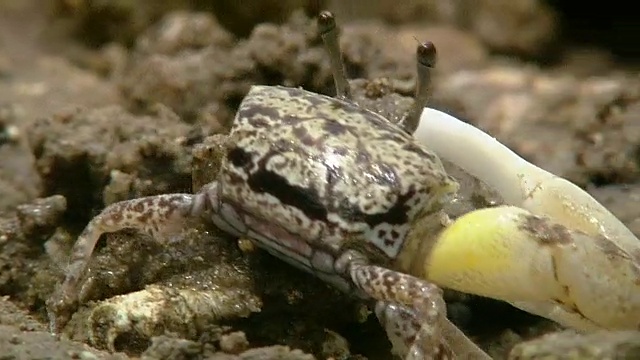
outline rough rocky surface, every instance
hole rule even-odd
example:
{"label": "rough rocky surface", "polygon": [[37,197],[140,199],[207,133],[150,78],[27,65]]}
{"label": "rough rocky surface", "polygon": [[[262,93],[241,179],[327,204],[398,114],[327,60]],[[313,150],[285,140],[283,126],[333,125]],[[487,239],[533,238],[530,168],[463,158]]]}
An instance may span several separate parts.
{"label": "rough rocky surface", "polygon": [[517,360],[534,359],[562,360],[577,359],[591,360],[600,359],[632,359],[640,357],[640,332],[636,331],[604,332],[597,332],[592,334],[582,335],[568,331],[546,335],[534,340],[522,343],[516,346],[511,353],[509,359]]}
{"label": "rough rocky surface", "polygon": [[[251,84],[279,84],[332,94],[331,70],[313,22],[306,16],[327,5],[337,12],[349,77],[382,79],[357,83],[363,95],[383,98],[381,109],[407,106],[402,97],[413,94],[416,38],[433,40],[439,51],[432,105],[466,119],[485,130],[533,162],[583,186],[640,236],[640,90],[636,58],[619,58],[608,52],[607,41],[582,47],[574,28],[569,39],[561,34],[571,14],[536,0],[515,2],[411,0],[400,8],[395,1],[381,1],[373,6],[356,1],[347,6],[328,1],[262,1],[255,9],[222,1],[81,1],[55,1],[44,7],[35,0],[0,0],[0,297],[0,348],[7,359],[128,359],[134,357],[148,359],[388,359],[390,346],[380,326],[363,304],[253,248],[245,241],[231,238],[204,224],[192,224],[181,236],[181,241],[160,245],[148,237],[125,232],[105,236],[97,247],[82,303],[60,340],[48,334],[44,303],[61,277],[71,244],[90,218],[107,205],[123,199],[169,192],[190,192],[212,178],[218,159],[210,157],[211,136],[222,136],[228,129],[235,110]],[[515,344],[559,329],[555,325],[492,300],[448,293],[450,317],[495,358],[505,358]],[[537,358],[538,354],[569,352],[570,347],[588,343],[590,354],[627,354],[632,338],[610,333],[593,342],[562,333],[517,346],[512,358]]]}

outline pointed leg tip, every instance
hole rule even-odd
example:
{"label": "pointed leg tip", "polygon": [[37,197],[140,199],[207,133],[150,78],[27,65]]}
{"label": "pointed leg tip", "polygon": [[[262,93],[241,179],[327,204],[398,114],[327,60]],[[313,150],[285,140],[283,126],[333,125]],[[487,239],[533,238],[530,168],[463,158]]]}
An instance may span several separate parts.
{"label": "pointed leg tip", "polygon": [[50,333],[56,336],[60,334],[68,322],[76,307],[76,303],[74,301],[70,301],[67,297],[61,296],[60,294],[54,293],[54,295],[47,301],[46,310],[49,322],[49,329]]}

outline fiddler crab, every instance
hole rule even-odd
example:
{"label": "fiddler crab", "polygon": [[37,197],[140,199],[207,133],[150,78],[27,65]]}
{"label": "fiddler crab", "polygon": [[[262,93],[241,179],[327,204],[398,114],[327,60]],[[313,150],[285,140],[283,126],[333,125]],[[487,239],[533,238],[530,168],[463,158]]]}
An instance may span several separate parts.
{"label": "fiddler crab", "polygon": [[[134,228],[161,240],[171,229],[194,217],[204,217],[229,234],[247,239],[275,256],[338,287],[375,302],[375,311],[398,355],[406,359],[490,358],[447,319],[441,287],[497,299],[579,331],[640,328],[640,242],[631,231],[592,197],[572,183],[532,165],[479,129],[437,110],[425,107],[430,96],[430,78],[436,55],[433,43],[420,44],[417,49],[417,83],[414,105],[397,125],[351,100],[350,85],[345,76],[334,16],[323,11],[318,18],[319,29],[330,57],[337,95],[333,98],[299,89],[276,86],[253,86],[238,108],[217,179],[194,194],[165,194],[113,203],[91,220],[74,244],[66,277],[47,303],[52,330],[58,332],[78,305],[78,289],[98,239],[104,233]],[[458,182],[445,171],[441,158],[451,162],[499,192],[505,204],[473,210],[453,220],[441,209],[459,190]]]}

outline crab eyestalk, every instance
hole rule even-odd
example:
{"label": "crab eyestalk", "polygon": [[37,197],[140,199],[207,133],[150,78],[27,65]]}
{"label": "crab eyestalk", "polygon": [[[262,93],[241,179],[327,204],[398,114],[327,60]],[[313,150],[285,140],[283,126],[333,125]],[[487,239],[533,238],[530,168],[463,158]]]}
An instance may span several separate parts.
{"label": "crab eyestalk", "polygon": [[330,58],[332,71],[336,90],[336,97],[343,99],[350,99],[351,95],[350,86],[347,79],[342,56],[340,49],[339,42],[338,32],[334,15],[328,11],[322,11],[318,17],[318,25],[319,31],[325,45],[325,48]]}
{"label": "crab eyestalk", "polygon": [[415,97],[413,105],[402,120],[401,125],[408,133],[413,134],[418,127],[423,109],[427,104],[431,96],[432,83],[431,79],[433,70],[437,60],[437,54],[435,45],[431,42],[427,41],[418,45],[416,52],[417,73]]}

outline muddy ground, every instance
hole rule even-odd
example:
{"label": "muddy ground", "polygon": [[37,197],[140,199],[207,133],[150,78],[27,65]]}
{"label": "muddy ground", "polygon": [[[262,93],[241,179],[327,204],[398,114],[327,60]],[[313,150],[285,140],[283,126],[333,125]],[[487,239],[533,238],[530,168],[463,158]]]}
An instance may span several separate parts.
{"label": "muddy ground", "polygon": [[[219,359],[391,359],[389,341],[365,305],[205,224],[193,224],[177,242],[161,245],[144,236],[125,232],[104,236],[95,254],[81,307],[58,339],[48,334],[45,302],[62,276],[70,245],[89,220],[108,204],[135,197],[172,192],[192,192],[215,175],[215,159],[208,159],[212,135],[226,133],[237,106],[252,84],[280,84],[333,94],[329,62],[311,18],[321,7],[336,11],[341,28],[343,50],[350,78],[378,79],[373,88],[390,89],[405,97],[413,93],[415,39],[434,41],[440,55],[431,106],[450,112],[484,129],[529,160],[586,188],[640,236],[640,62],[629,43],[636,43],[622,9],[559,8],[557,2],[525,1],[446,2],[442,1],[354,1],[344,5],[323,1],[259,1],[248,7],[225,1],[52,1],[44,7],[38,0],[0,0],[0,297],[0,358],[5,359]],[[495,358],[505,358],[514,345],[560,329],[556,325],[492,300],[452,293],[449,297],[449,317]],[[534,358],[533,353],[552,353],[557,358],[579,351],[584,358],[625,357],[640,349],[638,333],[615,333],[583,339],[563,331],[550,340],[519,347],[513,358]]]}

